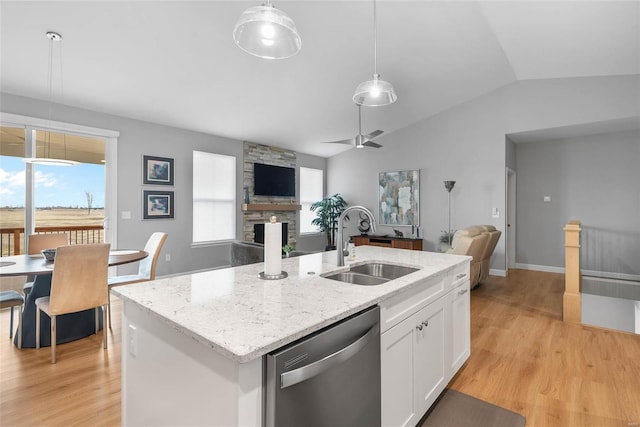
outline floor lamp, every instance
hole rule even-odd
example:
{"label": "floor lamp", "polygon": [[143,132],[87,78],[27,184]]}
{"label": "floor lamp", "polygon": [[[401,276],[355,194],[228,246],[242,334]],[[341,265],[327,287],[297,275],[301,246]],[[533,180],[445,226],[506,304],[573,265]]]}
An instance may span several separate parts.
{"label": "floor lamp", "polygon": [[445,189],[447,190],[448,194],[448,227],[447,231],[449,239],[449,246],[451,245],[452,239],[450,222],[451,224],[451,212],[450,195],[451,191],[454,187],[456,181],[444,181]]}

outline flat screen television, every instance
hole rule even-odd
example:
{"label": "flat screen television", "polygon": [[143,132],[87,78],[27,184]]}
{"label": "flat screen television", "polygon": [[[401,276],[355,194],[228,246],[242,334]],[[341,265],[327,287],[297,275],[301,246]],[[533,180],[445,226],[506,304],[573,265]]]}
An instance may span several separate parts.
{"label": "flat screen television", "polygon": [[295,168],[270,165],[259,163],[254,163],[254,195],[272,196],[295,197]]}

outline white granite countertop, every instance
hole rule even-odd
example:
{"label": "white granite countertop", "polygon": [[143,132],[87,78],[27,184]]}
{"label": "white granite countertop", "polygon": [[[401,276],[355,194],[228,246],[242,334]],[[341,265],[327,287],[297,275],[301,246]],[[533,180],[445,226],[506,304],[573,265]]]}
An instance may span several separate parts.
{"label": "white granite countertop", "polygon": [[[336,251],[308,255],[283,260],[281,268],[289,274],[285,280],[261,280],[257,275],[265,269],[263,263],[202,272],[113,288],[111,292],[124,300],[126,304],[135,303],[152,316],[236,362],[245,363],[380,302],[409,288],[421,279],[444,272],[471,258],[465,256],[367,246],[357,246],[355,261],[345,260],[346,267],[336,267]],[[377,286],[360,286],[324,278],[320,274],[348,269],[350,265],[374,260],[422,268],[418,271]]]}

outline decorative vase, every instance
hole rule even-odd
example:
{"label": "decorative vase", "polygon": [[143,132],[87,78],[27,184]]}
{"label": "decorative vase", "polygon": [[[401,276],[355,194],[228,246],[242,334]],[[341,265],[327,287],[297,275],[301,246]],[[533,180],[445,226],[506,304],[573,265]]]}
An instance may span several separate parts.
{"label": "decorative vase", "polygon": [[249,204],[249,191],[248,187],[245,186],[244,189],[244,202],[245,204]]}

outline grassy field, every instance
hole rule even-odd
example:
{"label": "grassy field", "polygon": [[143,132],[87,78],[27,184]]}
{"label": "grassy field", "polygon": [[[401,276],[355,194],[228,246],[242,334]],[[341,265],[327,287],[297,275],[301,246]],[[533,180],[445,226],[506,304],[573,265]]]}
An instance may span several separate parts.
{"label": "grassy field", "polygon": [[[70,227],[93,226],[102,226],[104,219],[104,209],[92,209],[90,215],[86,208],[75,209],[69,208],[48,208],[44,209],[36,209],[35,214],[35,220],[36,228],[41,227]],[[0,226],[3,230],[0,236],[1,245],[0,252],[2,256],[4,256],[16,254],[13,228],[24,228],[24,209],[18,209],[0,208]],[[75,231],[64,231],[69,237],[70,244],[95,243],[101,243],[104,238],[104,233],[100,230],[83,230]],[[24,252],[25,245],[24,234],[21,232],[19,245],[20,247],[20,254]]]}
{"label": "grassy field", "polygon": [[[92,209],[89,215],[87,208],[73,209],[47,209],[36,209],[35,216],[36,221],[36,226],[66,226],[89,225],[102,225],[104,218],[104,209]],[[24,209],[16,209],[0,208],[0,228],[24,227]]]}

